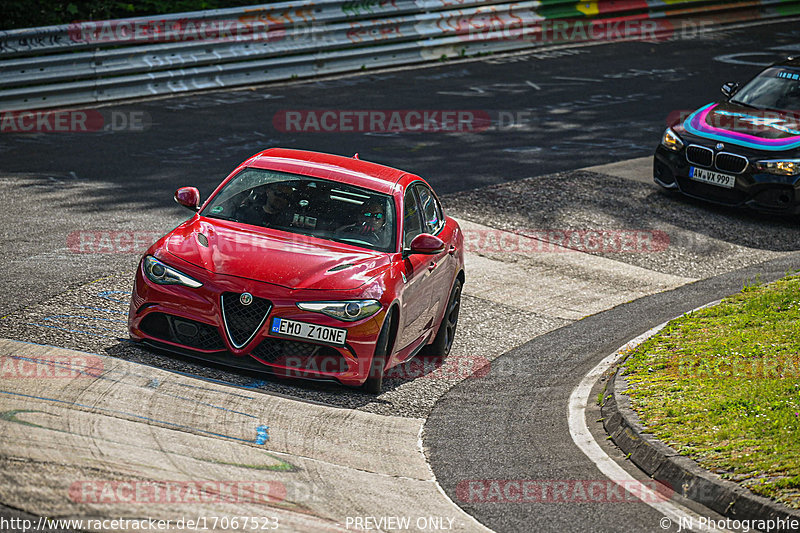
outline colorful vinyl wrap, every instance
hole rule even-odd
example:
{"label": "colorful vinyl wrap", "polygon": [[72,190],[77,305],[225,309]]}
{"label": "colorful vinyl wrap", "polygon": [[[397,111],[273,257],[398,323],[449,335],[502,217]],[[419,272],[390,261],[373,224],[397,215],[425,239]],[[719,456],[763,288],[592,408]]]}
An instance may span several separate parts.
{"label": "colorful vinyl wrap", "polygon": [[[688,132],[705,138],[731,143],[759,150],[776,151],[790,150],[800,147],[800,128],[794,123],[790,122],[775,112],[764,112],[761,117],[756,114],[735,112],[719,109],[720,104],[712,103],[699,109],[693,113],[684,121],[683,126]],[[755,135],[713,125],[727,125],[729,123],[737,128],[750,130],[761,135]]]}

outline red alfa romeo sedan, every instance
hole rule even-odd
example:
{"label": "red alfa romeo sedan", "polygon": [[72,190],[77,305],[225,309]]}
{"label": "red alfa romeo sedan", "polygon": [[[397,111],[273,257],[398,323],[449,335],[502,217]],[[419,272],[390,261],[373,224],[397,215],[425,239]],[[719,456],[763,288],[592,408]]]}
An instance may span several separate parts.
{"label": "red alfa romeo sedan", "polygon": [[385,371],[419,354],[446,356],[450,351],[457,326],[464,275],[463,235],[457,222],[444,215],[440,202],[428,183],[417,175],[358,159],[298,150],[270,149],[251,157],[234,170],[201,206],[199,190],[191,186],[178,189],[174,199],[197,213],[148,248],[138,267],[129,312],[130,338],[155,347],[230,366],[265,371],[281,376],[334,381],[380,393]]}

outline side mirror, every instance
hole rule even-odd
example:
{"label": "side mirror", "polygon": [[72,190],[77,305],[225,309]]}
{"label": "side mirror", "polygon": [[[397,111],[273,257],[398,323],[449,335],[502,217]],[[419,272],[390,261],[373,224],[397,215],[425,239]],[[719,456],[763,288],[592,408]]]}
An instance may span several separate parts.
{"label": "side mirror", "polygon": [[174,198],[177,203],[194,211],[198,211],[200,203],[200,194],[198,189],[194,187],[181,187],[175,193]]}
{"label": "side mirror", "polygon": [[412,241],[410,247],[410,254],[416,254],[433,255],[442,252],[445,247],[445,243],[439,238],[430,234],[422,233],[424,234],[417,235]]}
{"label": "side mirror", "polygon": [[737,92],[739,88],[739,84],[735,82],[729,82],[724,84],[721,88],[721,92],[726,98],[730,98]]}

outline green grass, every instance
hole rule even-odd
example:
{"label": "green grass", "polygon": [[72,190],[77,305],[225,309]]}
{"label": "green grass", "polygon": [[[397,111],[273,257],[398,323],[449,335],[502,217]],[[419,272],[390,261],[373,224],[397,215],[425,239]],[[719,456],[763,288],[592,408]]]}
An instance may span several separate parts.
{"label": "green grass", "polygon": [[625,364],[632,406],[650,432],[682,454],[692,458],[705,468],[742,484],[757,494],[773,498],[800,509],[800,277],[788,277],[768,285],[752,284],[715,306],[694,312],[673,321],[660,332],[632,351]]}

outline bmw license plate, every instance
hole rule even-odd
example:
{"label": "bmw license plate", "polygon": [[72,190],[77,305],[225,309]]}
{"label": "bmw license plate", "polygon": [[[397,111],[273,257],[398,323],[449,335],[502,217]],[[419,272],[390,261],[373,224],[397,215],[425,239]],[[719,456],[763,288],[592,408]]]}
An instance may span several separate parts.
{"label": "bmw license plate", "polygon": [[733,188],[735,184],[736,176],[724,174],[691,166],[689,175],[694,180],[726,188]]}
{"label": "bmw license plate", "polygon": [[338,328],[323,326],[297,321],[278,318],[273,318],[270,330],[274,335],[306,339],[315,341],[343,346],[345,343],[347,330]]}

